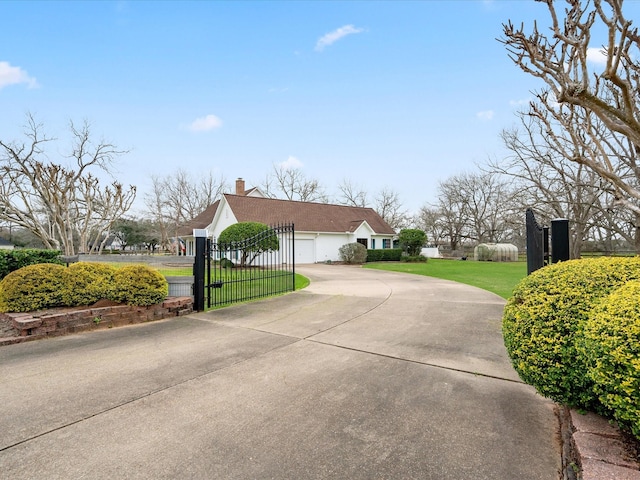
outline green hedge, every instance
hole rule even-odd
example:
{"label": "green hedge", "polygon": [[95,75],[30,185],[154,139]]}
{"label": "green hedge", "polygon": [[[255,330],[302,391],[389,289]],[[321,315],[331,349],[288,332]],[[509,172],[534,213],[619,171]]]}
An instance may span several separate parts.
{"label": "green hedge", "polygon": [[144,306],[157,304],[165,299],[168,294],[168,284],[164,276],[157,271],[144,265],[130,265],[119,269],[114,273],[115,290],[112,299],[119,302],[134,305]]}
{"label": "green hedge", "polygon": [[103,298],[131,305],[145,306],[159,303],[165,299],[168,293],[168,285],[165,277],[156,270],[144,265],[131,265],[118,269],[102,264],[79,262],[67,267],[51,263],[30,265],[10,273],[0,282],[0,312],[27,312],[63,306],[68,307],[89,305]]}
{"label": "green hedge", "polygon": [[505,308],[503,318],[503,332],[505,344],[515,370],[525,382],[534,386],[542,395],[569,406],[588,409],[601,413],[607,410],[594,392],[594,381],[589,377],[585,357],[578,353],[578,343],[582,336],[588,318],[596,305],[614,290],[629,281],[640,278],[640,258],[614,258],[603,257],[563,262],[545,267],[532,273],[517,285]]}
{"label": "green hedge", "polygon": [[633,435],[640,438],[640,281],[631,281],[613,292],[596,306],[585,325],[583,338],[579,341],[579,352],[588,368],[588,376],[594,384],[594,391],[601,403],[609,410],[620,425],[629,429]]}
{"label": "green hedge", "polygon": [[397,248],[395,249],[367,249],[367,262],[393,261],[400,261],[402,254],[402,249]]}
{"label": "green hedge", "polygon": [[406,255],[401,257],[401,261],[407,263],[426,263],[428,260],[428,258],[422,255]]}
{"label": "green hedge", "polygon": [[71,264],[65,270],[65,285],[63,295],[63,301],[65,305],[70,306],[90,305],[102,299],[110,299],[114,298],[115,290],[115,284],[114,279],[116,268],[108,264],[93,262],[79,262]]}
{"label": "green hedge", "polygon": [[18,250],[0,250],[0,280],[12,272],[29,265],[47,263],[62,264],[63,262],[59,259],[60,251],[55,250],[33,249],[22,249]]}
{"label": "green hedge", "polygon": [[65,266],[49,263],[26,266],[10,273],[0,282],[0,311],[21,312],[26,312],[55,307],[64,306],[63,295],[65,288]]}

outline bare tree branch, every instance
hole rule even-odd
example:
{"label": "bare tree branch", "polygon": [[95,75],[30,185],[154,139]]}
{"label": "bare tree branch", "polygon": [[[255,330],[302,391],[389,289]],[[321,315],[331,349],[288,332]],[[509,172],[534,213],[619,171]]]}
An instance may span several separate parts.
{"label": "bare tree branch", "polygon": [[[279,193],[289,200],[308,202],[328,203],[328,198],[323,188],[317,180],[306,178],[303,172],[298,168],[288,168],[274,164],[273,169],[272,177],[277,189],[276,195]],[[269,179],[266,183],[270,185]]]}
{"label": "bare tree branch", "polygon": [[[538,0],[546,4],[550,17],[549,34],[541,34],[536,23],[530,34],[525,33],[524,26],[517,28],[510,22],[503,26],[503,36],[500,40],[505,46],[512,61],[525,72],[544,81],[549,90],[548,94],[538,96],[540,107],[532,106],[531,113],[546,122],[547,114],[563,126],[572,124],[576,127],[564,133],[574,145],[581,145],[567,159],[586,166],[603,178],[611,185],[617,203],[640,215],[640,191],[638,187],[639,174],[636,156],[640,147],[640,108],[637,96],[640,89],[640,65],[634,60],[640,52],[640,38],[637,30],[623,15],[623,0],[595,0],[591,2],[576,0],[566,0],[567,7],[561,16],[553,0]],[[602,48],[606,56],[606,64],[600,72],[589,62],[588,51],[593,48],[591,34],[593,28],[602,28],[607,34],[607,42]],[[556,107],[556,101],[565,108]]]}
{"label": "bare tree branch", "polygon": [[339,185],[338,188],[341,193],[341,197],[338,200],[339,203],[345,205],[359,207],[367,207],[368,205],[367,192],[363,189],[354,185],[351,181],[345,178]]}
{"label": "bare tree branch", "polygon": [[116,218],[130,208],[135,196],[135,186],[126,191],[118,184],[102,189],[91,170],[96,168],[108,172],[112,161],[123,152],[111,145],[101,142],[95,145],[91,140],[91,132],[86,122],[81,129],[75,129],[71,123],[72,145],[70,157],[75,159],[76,170],[46,160],[44,146],[52,140],[42,133],[42,125],[28,114],[24,133],[27,140],[23,143],[0,141],[1,152],[0,161],[0,219],[14,223],[28,230],[38,237],[47,248],[61,249],[66,255],[72,255],[77,251],[86,252],[89,247],[88,235],[92,230],[105,233]]}

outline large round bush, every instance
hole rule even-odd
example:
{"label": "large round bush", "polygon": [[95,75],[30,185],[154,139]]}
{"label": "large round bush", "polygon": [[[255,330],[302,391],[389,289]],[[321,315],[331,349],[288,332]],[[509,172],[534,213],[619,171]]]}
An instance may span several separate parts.
{"label": "large round bush", "polygon": [[595,308],[585,325],[580,351],[589,370],[588,375],[594,383],[594,390],[602,404],[612,412],[613,416],[620,424],[629,428],[636,437],[640,438],[640,281],[631,281],[613,292]]}
{"label": "large round bush", "polygon": [[61,306],[63,305],[63,294],[65,278],[65,266],[51,263],[28,265],[10,273],[0,281],[0,311],[9,312],[26,312]]}
{"label": "large round bush", "polygon": [[365,263],[367,258],[367,248],[363,244],[356,242],[343,245],[339,248],[339,256],[341,260],[345,263],[350,264],[358,264]]}
{"label": "large round bush", "polygon": [[65,271],[65,286],[63,296],[63,301],[65,306],[71,306],[90,305],[102,299],[108,299],[113,297],[114,293],[114,276],[116,269],[108,264],[92,262],[78,262],[70,265]]}
{"label": "large round bush", "polygon": [[168,284],[164,276],[154,269],[144,265],[130,265],[116,270],[114,277],[115,286],[112,298],[115,301],[132,305],[145,306],[157,304],[164,300],[168,294]]}
{"label": "large round bush", "polygon": [[514,367],[524,382],[534,386],[541,394],[563,404],[599,411],[603,409],[593,390],[593,382],[587,373],[584,357],[578,354],[577,341],[592,310],[602,298],[629,280],[640,278],[640,258],[614,258],[602,257],[592,259],[574,260],[550,265],[534,272],[522,280],[516,287],[504,310],[503,321],[503,332],[505,345]]}

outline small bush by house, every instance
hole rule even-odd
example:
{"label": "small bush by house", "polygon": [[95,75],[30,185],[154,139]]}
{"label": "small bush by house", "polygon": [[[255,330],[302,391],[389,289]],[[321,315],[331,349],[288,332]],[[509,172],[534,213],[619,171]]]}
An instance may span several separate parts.
{"label": "small bush by house", "polygon": [[9,273],[0,283],[0,311],[7,312],[26,312],[55,307],[63,306],[63,293],[65,289],[65,267],[54,263],[46,263],[27,266]]}
{"label": "small bush by house", "polygon": [[345,263],[350,264],[358,264],[365,263],[367,259],[367,248],[363,244],[356,242],[343,245],[339,248],[339,256],[341,260]]}
{"label": "small bush by house", "polygon": [[401,248],[411,257],[420,255],[421,249],[427,244],[427,238],[426,234],[423,230],[415,229],[402,229],[399,234],[398,239]]}
{"label": "small bush by house", "polygon": [[594,258],[563,262],[548,266],[534,272],[517,285],[505,308],[503,318],[503,334],[506,348],[516,371],[525,382],[532,385],[543,395],[566,405],[602,412],[603,407],[594,391],[594,382],[589,376],[584,357],[579,355],[577,344],[582,335],[588,318],[595,306],[612,291],[629,281],[640,278],[640,258]]}

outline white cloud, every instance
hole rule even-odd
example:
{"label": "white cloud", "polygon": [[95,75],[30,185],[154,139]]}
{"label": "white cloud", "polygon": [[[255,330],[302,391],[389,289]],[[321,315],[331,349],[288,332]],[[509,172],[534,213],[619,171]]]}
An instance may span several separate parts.
{"label": "white cloud", "polygon": [[509,105],[513,107],[517,107],[530,104],[531,100],[530,98],[526,98],[528,99],[511,100],[509,101]]}
{"label": "white cloud", "polygon": [[289,87],[283,87],[281,88],[273,87],[268,89],[268,93],[283,93],[288,91],[289,89]]}
{"label": "white cloud", "polygon": [[303,164],[300,160],[293,156],[289,156],[286,161],[281,162],[278,166],[284,170],[287,170],[300,168],[304,165]]}
{"label": "white cloud", "polygon": [[607,60],[607,56],[605,50],[601,48],[587,48],[587,60],[593,63],[600,65],[606,65]]}
{"label": "white cloud", "polygon": [[364,30],[360,28],[357,28],[350,24],[351,25],[346,25],[339,28],[322,36],[317,42],[315,48],[316,51],[322,51],[326,47],[331,45],[342,38],[349,35],[363,32]]}
{"label": "white cloud", "polygon": [[11,66],[8,62],[0,62],[0,89],[1,89],[9,85],[25,83],[30,88],[35,88],[39,86],[35,78],[29,76],[27,72],[19,67]]}
{"label": "white cloud", "polygon": [[495,0],[483,0],[482,3],[485,9],[488,10],[494,10],[498,7],[496,4]]}
{"label": "white cloud", "polygon": [[483,111],[476,113],[476,117],[484,121],[488,121],[494,118],[494,111],[492,110],[485,110],[487,111]]}
{"label": "white cloud", "polygon": [[187,129],[194,132],[202,132],[209,131],[222,127],[222,121],[215,115],[210,114],[203,117],[198,118],[186,127]]}

